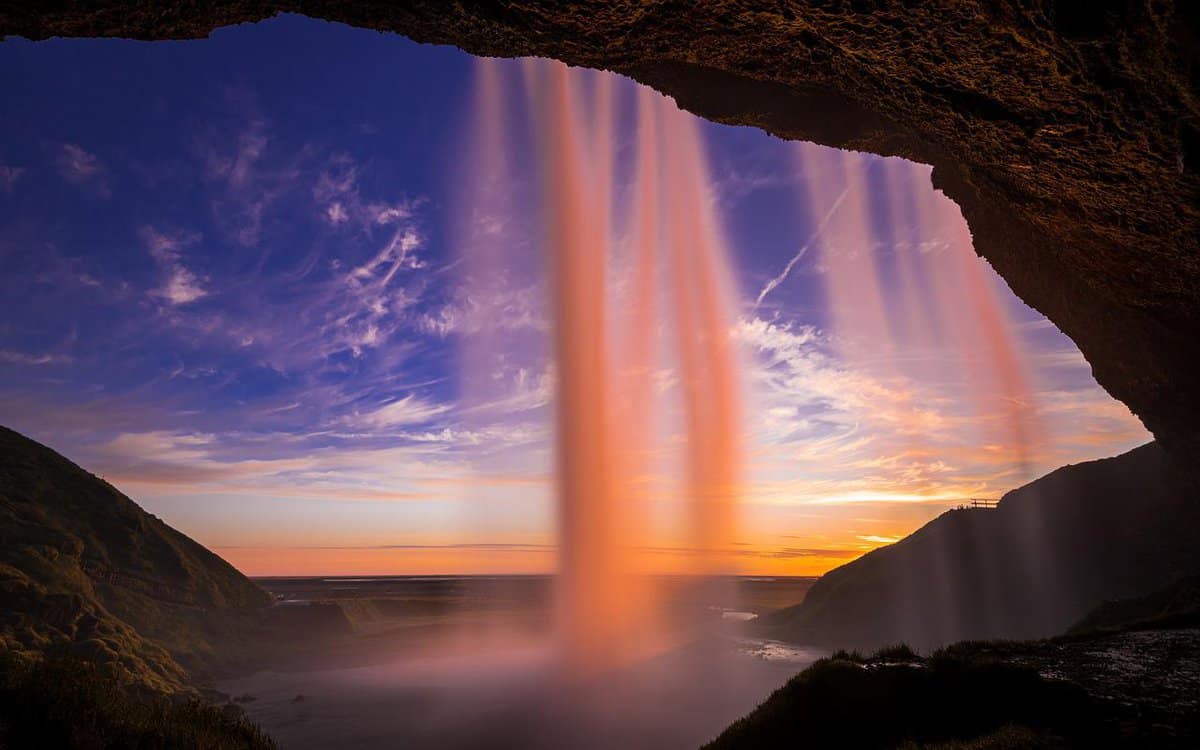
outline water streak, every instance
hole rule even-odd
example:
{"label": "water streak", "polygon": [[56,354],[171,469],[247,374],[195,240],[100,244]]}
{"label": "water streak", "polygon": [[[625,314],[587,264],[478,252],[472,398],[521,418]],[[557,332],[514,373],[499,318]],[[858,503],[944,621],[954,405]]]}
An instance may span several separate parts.
{"label": "water streak", "polygon": [[[613,138],[617,99],[609,75],[588,76],[558,63],[526,61],[520,75],[532,112],[529,144],[540,167],[541,248],[548,279],[553,368],[555,375],[555,474],[558,525],[558,635],[566,674],[587,676],[636,658],[665,637],[653,627],[661,614],[641,560],[652,543],[656,498],[650,478],[668,450],[655,422],[658,370],[674,362],[683,406],[682,439],[687,507],[685,539],[690,572],[711,576],[730,571],[737,496],[741,480],[741,418],[738,358],[731,338],[734,321],[729,268],[719,222],[709,194],[711,182],[697,125],[670,101],[644,88],[633,97],[637,127],[633,166],[625,182],[615,179],[621,159]],[[499,87],[494,69],[478,78],[480,87]],[[622,223],[615,221],[620,195],[629,196]],[[492,131],[482,141],[493,145],[505,137]],[[484,92],[479,102],[495,102],[496,95]],[[490,117],[482,127],[500,128]]]}
{"label": "water streak", "polygon": [[[970,232],[956,204],[930,186],[929,167],[802,143],[795,146],[797,165],[818,186],[804,195],[804,208],[811,220],[822,216],[819,247],[828,316],[843,359],[857,369],[877,374],[886,382],[938,383],[951,368],[963,371],[985,450],[994,452],[997,463],[1007,462],[1028,479],[1034,455],[1044,437],[1036,413],[1036,402],[1017,331],[973,246]],[[910,436],[915,450],[928,446],[929,415],[920,403],[891,404],[900,416],[900,431]],[[902,397],[906,390],[898,387],[893,394]]]}

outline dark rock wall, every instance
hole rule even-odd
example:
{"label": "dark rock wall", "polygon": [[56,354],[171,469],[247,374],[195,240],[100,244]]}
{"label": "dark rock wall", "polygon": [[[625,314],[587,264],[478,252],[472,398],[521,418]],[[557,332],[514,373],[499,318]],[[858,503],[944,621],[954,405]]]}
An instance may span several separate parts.
{"label": "dark rock wall", "polygon": [[832,647],[876,648],[902,642],[924,650],[967,639],[1045,638],[1065,631],[1103,601],[1131,598],[1200,573],[1200,549],[1195,542],[1195,529],[1200,528],[1200,494],[1171,468],[1161,447],[1153,442],[1117,457],[1064,467],[1005,495],[996,510],[966,509],[949,511],[894,545],[885,546],[827,573],[810,590],[802,604],[765,617],[762,626],[773,635],[789,640]]}
{"label": "dark rock wall", "polygon": [[406,35],[418,41],[453,44],[475,54],[502,56],[538,55],[623,73],[676,97],[683,106],[714,121],[757,126],[782,137],[905,157],[934,165],[934,183],[959,203],[971,226],[977,247],[1022,299],[1048,316],[1079,345],[1103,387],[1130,406],[1176,458],[1200,464],[1200,379],[1193,374],[1200,352],[1200,112],[1195,90],[1200,68],[1200,4],[1181,0],[877,1],[651,0],[483,0],[382,2],[200,0],[170,6],[145,0],[66,2],[16,0],[0,7],[0,32],[38,39],[53,36],[115,36],[151,39],[204,37],[214,28],[290,11]]}

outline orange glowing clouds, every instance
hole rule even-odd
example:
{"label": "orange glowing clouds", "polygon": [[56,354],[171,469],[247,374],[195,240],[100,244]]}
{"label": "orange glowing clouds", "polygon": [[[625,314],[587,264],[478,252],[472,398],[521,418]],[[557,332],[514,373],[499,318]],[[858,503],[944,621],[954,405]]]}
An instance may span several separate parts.
{"label": "orange glowing clouds", "polygon": [[484,572],[511,574],[543,574],[553,565],[554,549],[547,547],[511,545],[428,544],[406,547],[399,545],[356,548],[288,547],[214,547],[217,552],[237,568],[251,575],[289,577],[344,575],[380,576],[395,575],[400,570],[405,575],[474,575]]}

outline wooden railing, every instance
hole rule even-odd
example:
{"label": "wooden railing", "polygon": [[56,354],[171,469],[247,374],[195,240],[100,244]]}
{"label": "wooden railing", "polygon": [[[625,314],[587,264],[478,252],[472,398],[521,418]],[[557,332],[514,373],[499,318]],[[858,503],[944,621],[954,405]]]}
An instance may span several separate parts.
{"label": "wooden railing", "polygon": [[982,499],[972,498],[954,508],[958,510],[973,509],[996,509],[999,503],[999,499]]}

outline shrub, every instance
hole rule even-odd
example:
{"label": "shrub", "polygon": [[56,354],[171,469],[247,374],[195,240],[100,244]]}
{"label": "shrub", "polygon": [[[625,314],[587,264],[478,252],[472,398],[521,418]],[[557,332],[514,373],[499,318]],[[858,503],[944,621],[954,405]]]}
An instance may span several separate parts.
{"label": "shrub", "polygon": [[11,661],[0,666],[0,748],[54,748],[155,750],[181,747],[220,750],[273,750],[276,744],[235,705],[215,706],[191,696],[168,696],[124,683],[96,668],[92,663],[65,654],[30,663]]}

